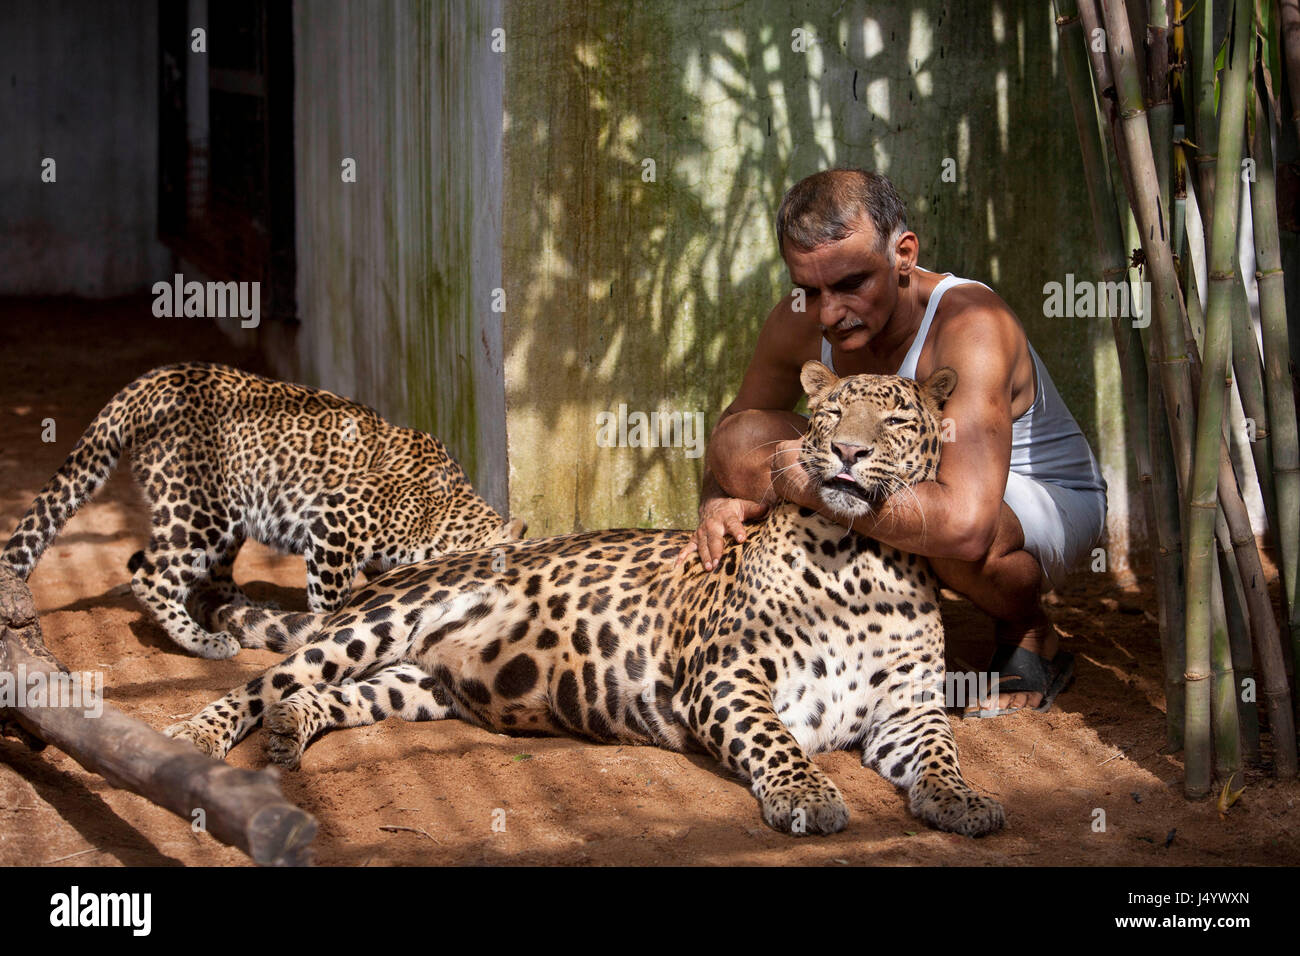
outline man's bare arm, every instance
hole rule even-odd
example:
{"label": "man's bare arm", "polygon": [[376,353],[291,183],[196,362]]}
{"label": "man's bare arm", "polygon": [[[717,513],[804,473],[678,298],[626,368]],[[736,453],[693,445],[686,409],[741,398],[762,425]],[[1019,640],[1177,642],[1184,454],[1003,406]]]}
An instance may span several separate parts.
{"label": "man's bare arm", "polygon": [[[1009,466],[1011,447],[1011,373],[1017,357],[1018,342],[1013,319],[981,309],[968,309],[948,320],[941,347],[936,343],[934,367],[951,366],[958,372],[958,384],[943,413],[955,429],[954,441],[944,444],[937,478],[891,496],[874,516],[854,521],[854,530],[910,553],[969,561],[982,559],[994,537]],[[781,496],[818,511],[824,508],[802,469],[795,468],[776,476],[775,471],[788,465],[798,448],[797,442],[784,443],[774,465],[773,479]]]}
{"label": "man's bare arm", "polygon": [[[798,375],[811,341],[815,339],[815,321],[808,313],[796,313],[791,309],[792,298],[788,296],[769,313],[736,398],[723,413],[714,428],[707,447],[699,511],[700,523],[693,541],[705,566],[712,569],[728,535],[744,541],[744,522],[760,517],[775,499],[770,480],[771,457],[776,448],[754,447],[742,440],[724,448],[714,439],[722,423],[732,416],[755,410],[788,412],[792,420],[789,437],[796,437],[803,432],[797,416],[790,412],[802,394]],[[745,430],[745,421],[731,422],[731,428]]]}

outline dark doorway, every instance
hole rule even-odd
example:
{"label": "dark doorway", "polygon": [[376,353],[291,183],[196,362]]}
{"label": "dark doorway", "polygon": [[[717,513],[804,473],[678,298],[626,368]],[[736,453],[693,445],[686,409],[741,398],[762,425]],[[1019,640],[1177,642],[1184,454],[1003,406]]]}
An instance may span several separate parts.
{"label": "dark doorway", "polygon": [[[159,238],[177,254],[219,281],[261,281],[264,315],[296,320],[293,119],[292,0],[221,0],[211,3],[159,0],[160,87],[159,128]],[[195,51],[195,30],[203,30],[204,52]]]}

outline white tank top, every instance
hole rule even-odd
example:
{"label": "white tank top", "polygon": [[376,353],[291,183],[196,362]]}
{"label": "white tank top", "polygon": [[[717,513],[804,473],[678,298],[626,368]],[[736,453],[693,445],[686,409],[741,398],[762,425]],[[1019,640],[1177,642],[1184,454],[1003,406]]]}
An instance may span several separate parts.
{"label": "white tank top", "polygon": [[[1080,490],[1105,491],[1106,486],[1097,462],[1082,432],[1057,391],[1041,359],[1030,344],[1029,349],[1035,368],[1036,394],[1034,403],[1012,423],[1011,471],[1040,481]],[[925,314],[911,346],[898,370],[897,375],[915,379],[917,363],[942,296],[950,286],[976,281],[947,274],[931,293]],[[821,347],[822,363],[833,370],[831,342],[823,337]]]}

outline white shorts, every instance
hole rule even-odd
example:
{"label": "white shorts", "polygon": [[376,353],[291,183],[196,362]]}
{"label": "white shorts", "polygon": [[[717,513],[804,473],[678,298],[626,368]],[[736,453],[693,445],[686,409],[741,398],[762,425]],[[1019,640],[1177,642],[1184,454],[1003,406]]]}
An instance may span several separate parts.
{"label": "white shorts", "polygon": [[1003,499],[1020,521],[1025,537],[1025,549],[1035,556],[1042,569],[1041,589],[1045,591],[1060,585],[1067,573],[1086,559],[1101,537],[1105,525],[1106,497],[1103,491],[1073,489],[1041,481],[1010,471]]}

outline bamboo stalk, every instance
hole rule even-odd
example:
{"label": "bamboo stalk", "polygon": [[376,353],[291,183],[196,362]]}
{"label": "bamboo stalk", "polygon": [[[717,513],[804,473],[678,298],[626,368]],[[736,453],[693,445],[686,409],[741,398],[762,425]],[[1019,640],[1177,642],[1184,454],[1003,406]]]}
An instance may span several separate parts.
{"label": "bamboo stalk", "polygon": [[[1190,437],[1198,413],[1194,403],[1185,397],[1188,391],[1201,391],[1201,368],[1194,335],[1169,254],[1165,212],[1161,205],[1154,159],[1142,116],[1141,90],[1133,85],[1136,70],[1123,2],[1104,5],[1109,53],[1101,56],[1090,43],[1088,48],[1100,102],[1106,106],[1108,138],[1119,161],[1115,165],[1139,228],[1138,233],[1156,291],[1155,325],[1149,343],[1152,365],[1158,370],[1161,397],[1174,399],[1165,409],[1175,453],[1171,456],[1153,443],[1153,480],[1162,464],[1169,465],[1185,489],[1190,479]],[[1265,690],[1264,696],[1277,744],[1277,774],[1284,778],[1295,773],[1294,729],[1275,618],[1268,603],[1255,544],[1230,460],[1223,454],[1218,485],[1219,506],[1229,526],[1233,554],[1245,595]],[[1102,17],[1096,0],[1085,0],[1079,9],[1085,32],[1091,38]],[[1209,646],[1205,646],[1204,670],[1189,665],[1186,670],[1203,681],[1209,678]],[[1205,745],[1209,740],[1209,713],[1203,713]],[[1204,689],[1204,711],[1209,712],[1208,687]],[[1150,414],[1159,414],[1157,403],[1151,402]],[[1185,700],[1194,698],[1197,692],[1192,687]],[[1170,557],[1162,543],[1161,559]],[[1212,97],[1213,85],[1211,70],[1209,88]]]}
{"label": "bamboo stalk", "polygon": [[1124,178],[1131,206],[1138,223],[1146,265],[1152,281],[1154,320],[1162,343],[1158,364],[1175,456],[1180,489],[1185,488],[1191,472],[1192,440],[1196,412],[1183,327],[1183,305],[1173,262],[1168,231],[1169,216],[1161,201],[1159,185],[1143,103],[1142,84],[1138,73],[1124,0],[1108,0],[1098,8],[1095,0],[1084,0],[1078,9],[1090,36],[1099,11],[1105,18],[1109,71],[1104,71],[1095,55],[1092,60],[1098,88],[1103,97],[1113,96],[1117,111],[1111,116],[1119,131],[1115,137],[1122,167],[1126,166],[1128,174]]}
{"label": "bamboo stalk", "polygon": [[[1291,779],[1297,775],[1297,762],[1292,699],[1285,671],[1285,657],[1278,625],[1267,590],[1266,580],[1252,528],[1225,439],[1222,443],[1218,493],[1219,507],[1229,528],[1231,551],[1234,556],[1246,601],[1253,645],[1262,688],[1260,694],[1265,704],[1274,737],[1275,774],[1281,779]],[[1202,375],[1199,355],[1194,346],[1190,351],[1189,371],[1195,388],[1199,391]],[[1196,308],[1197,296],[1188,294],[1188,308]]]}
{"label": "bamboo stalk", "polygon": [[[1267,590],[1266,581],[1249,517],[1225,440],[1222,446],[1218,495],[1220,509],[1229,527],[1231,551],[1235,559],[1247,606],[1251,637],[1261,684],[1260,692],[1273,733],[1275,775],[1281,779],[1292,779],[1298,774],[1292,698],[1285,670],[1285,656],[1277,622]],[[1189,348],[1189,373],[1195,389],[1199,391],[1201,379],[1200,357],[1194,342]],[[1198,296],[1190,289],[1186,301],[1193,318],[1197,318]],[[1192,335],[1189,322],[1186,335]]]}
{"label": "bamboo stalk", "polygon": [[[1231,536],[1221,507],[1216,520],[1216,539],[1218,546],[1217,574],[1225,616],[1224,622],[1227,632],[1235,684],[1239,687],[1245,681],[1255,682],[1249,615]],[[1236,697],[1235,704],[1238,713],[1241,752],[1244,759],[1253,765],[1258,765],[1260,758],[1260,733],[1257,703]],[[1214,692],[1215,699],[1219,699],[1220,689],[1217,685]],[[1216,761],[1216,767],[1222,776],[1223,771]],[[1221,669],[1216,666],[1216,681]],[[1235,694],[1235,687],[1228,692]]]}
{"label": "bamboo stalk", "polygon": [[1165,0],[1149,0],[1146,39],[1146,66],[1148,78],[1148,119],[1162,201],[1166,209],[1173,209],[1172,175],[1171,170],[1173,159],[1173,107],[1171,95],[1170,51],[1171,47],[1170,18]]}
{"label": "bamboo stalk", "polygon": [[[1292,779],[1297,773],[1294,728],[1295,724],[1278,626],[1267,591],[1264,576],[1250,522],[1225,442],[1221,450],[1219,486],[1219,505],[1229,526],[1232,545],[1249,611],[1250,626],[1263,688],[1261,692],[1273,731],[1275,752],[1275,773],[1281,779]],[[1202,378],[1200,357],[1193,343],[1189,348],[1189,373],[1194,387],[1199,393]],[[1197,296],[1188,294],[1188,308],[1196,306]],[[1185,330],[1188,337],[1192,336],[1190,322]]]}
{"label": "bamboo stalk", "polygon": [[[1229,29],[1219,111],[1219,150],[1210,243],[1210,284],[1204,341],[1203,368],[1197,412],[1196,445],[1188,505],[1187,638],[1188,685],[1185,791],[1190,798],[1209,794],[1212,775],[1208,724],[1211,687],[1205,684],[1217,640],[1210,634],[1215,580],[1214,528],[1218,504],[1218,483],[1225,395],[1231,383],[1228,371],[1231,354],[1231,311],[1235,277],[1234,263],[1240,198],[1235,179],[1242,151],[1247,85],[1251,70],[1253,4],[1235,0]],[[1221,748],[1228,734],[1228,715],[1222,707],[1214,709],[1215,735]],[[1231,710],[1232,737],[1236,738],[1235,693]]]}
{"label": "bamboo stalk", "polygon": [[[1185,610],[1183,602],[1185,586],[1181,523],[1181,503],[1178,497],[1173,453],[1160,385],[1156,377],[1149,379],[1148,429],[1152,437],[1153,497],[1159,540],[1155,559],[1158,602],[1161,622],[1162,648],[1166,679],[1166,726],[1168,749],[1172,752],[1183,748],[1185,727]],[[1152,345],[1158,341],[1152,336]]]}
{"label": "bamboo stalk", "polygon": [[1275,775],[1280,779],[1293,779],[1297,774],[1295,722],[1285,669],[1285,659],[1282,642],[1247,511],[1243,502],[1225,442],[1220,443],[1219,501],[1229,530],[1249,613],[1256,660],[1261,676],[1260,696],[1263,700],[1273,736]]}
{"label": "bamboo stalk", "polygon": [[[1175,651],[1182,641],[1181,583],[1181,535],[1176,482],[1167,471],[1156,480],[1148,434],[1156,436],[1162,454],[1169,444],[1166,422],[1150,417],[1148,406],[1152,397],[1141,333],[1112,310],[1111,318],[1128,413],[1125,422],[1144,499],[1149,542],[1160,550],[1154,562],[1158,608],[1158,623],[1162,653],[1166,664],[1166,701],[1179,697],[1176,720],[1167,702],[1167,737],[1170,748],[1176,750],[1182,743],[1182,656]],[[1128,267],[1121,226],[1099,134],[1084,37],[1075,0],[1057,0],[1056,7],[1060,47],[1085,174],[1096,240],[1105,282],[1128,281]],[[1177,622],[1176,637],[1171,636],[1170,622]]]}
{"label": "bamboo stalk", "polygon": [[1262,367],[1245,290],[1238,263],[1238,272],[1234,279],[1234,288],[1231,305],[1232,363],[1234,378],[1245,416],[1253,426],[1254,435],[1245,436],[1254,465],[1265,512],[1270,530],[1277,528],[1277,508],[1274,488],[1272,452],[1270,445],[1270,416],[1266,407]]}
{"label": "bamboo stalk", "polygon": [[1213,42],[1214,26],[1214,0],[1200,0],[1190,21],[1195,54],[1192,61],[1195,78],[1194,90],[1195,108],[1195,140],[1197,147],[1195,161],[1200,207],[1208,236],[1215,191],[1218,145],[1218,127],[1215,117],[1215,72],[1216,50]]}
{"label": "bamboo stalk", "polygon": [[[1132,45],[1126,6],[1122,0],[1108,0],[1099,7],[1104,19],[1114,87],[1103,86],[1104,76],[1098,71],[1099,90],[1114,96],[1128,159],[1130,200],[1139,225],[1143,248],[1153,287],[1158,341],[1153,343],[1152,356],[1158,363],[1181,491],[1185,501],[1191,478],[1192,439],[1197,411],[1191,392],[1190,359],[1186,351],[1185,320],[1167,232],[1167,210],[1163,208]],[[1185,789],[1190,797],[1208,794],[1212,741],[1211,737],[1210,660],[1208,605],[1199,606],[1200,618],[1193,619],[1189,606],[1186,619],[1185,724]],[[1185,538],[1188,564],[1187,594],[1194,592],[1189,573],[1197,559],[1190,535]],[[1202,565],[1209,553],[1208,538],[1200,542]],[[1199,595],[1206,597],[1212,581],[1202,580]],[[1090,6],[1085,0],[1081,12]]]}
{"label": "bamboo stalk", "polygon": [[[1292,122],[1300,126],[1300,0],[1280,0],[1280,14],[1286,70],[1293,109]],[[1280,90],[1276,93],[1280,98]]]}
{"label": "bamboo stalk", "polygon": [[1219,561],[1220,554],[1217,550],[1211,567],[1213,586],[1210,595],[1211,606],[1212,708],[1214,736],[1214,769],[1221,779],[1226,779],[1241,768],[1241,727],[1237,706],[1236,679],[1233,663],[1232,640],[1229,633]]}
{"label": "bamboo stalk", "polygon": [[[1265,370],[1265,384],[1271,427],[1268,435],[1272,449],[1276,503],[1276,540],[1281,561],[1283,593],[1289,616],[1294,673],[1300,674],[1300,597],[1297,593],[1297,565],[1300,560],[1300,443],[1297,438],[1297,414],[1289,371],[1289,347],[1285,293],[1276,210],[1276,187],[1270,129],[1270,112],[1262,102],[1257,81],[1255,100],[1256,119],[1252,150],[1256,163],[1256,179],[1251,192]],[[1291,80],[1293,91],[1300,80],[1293,73]]]}

